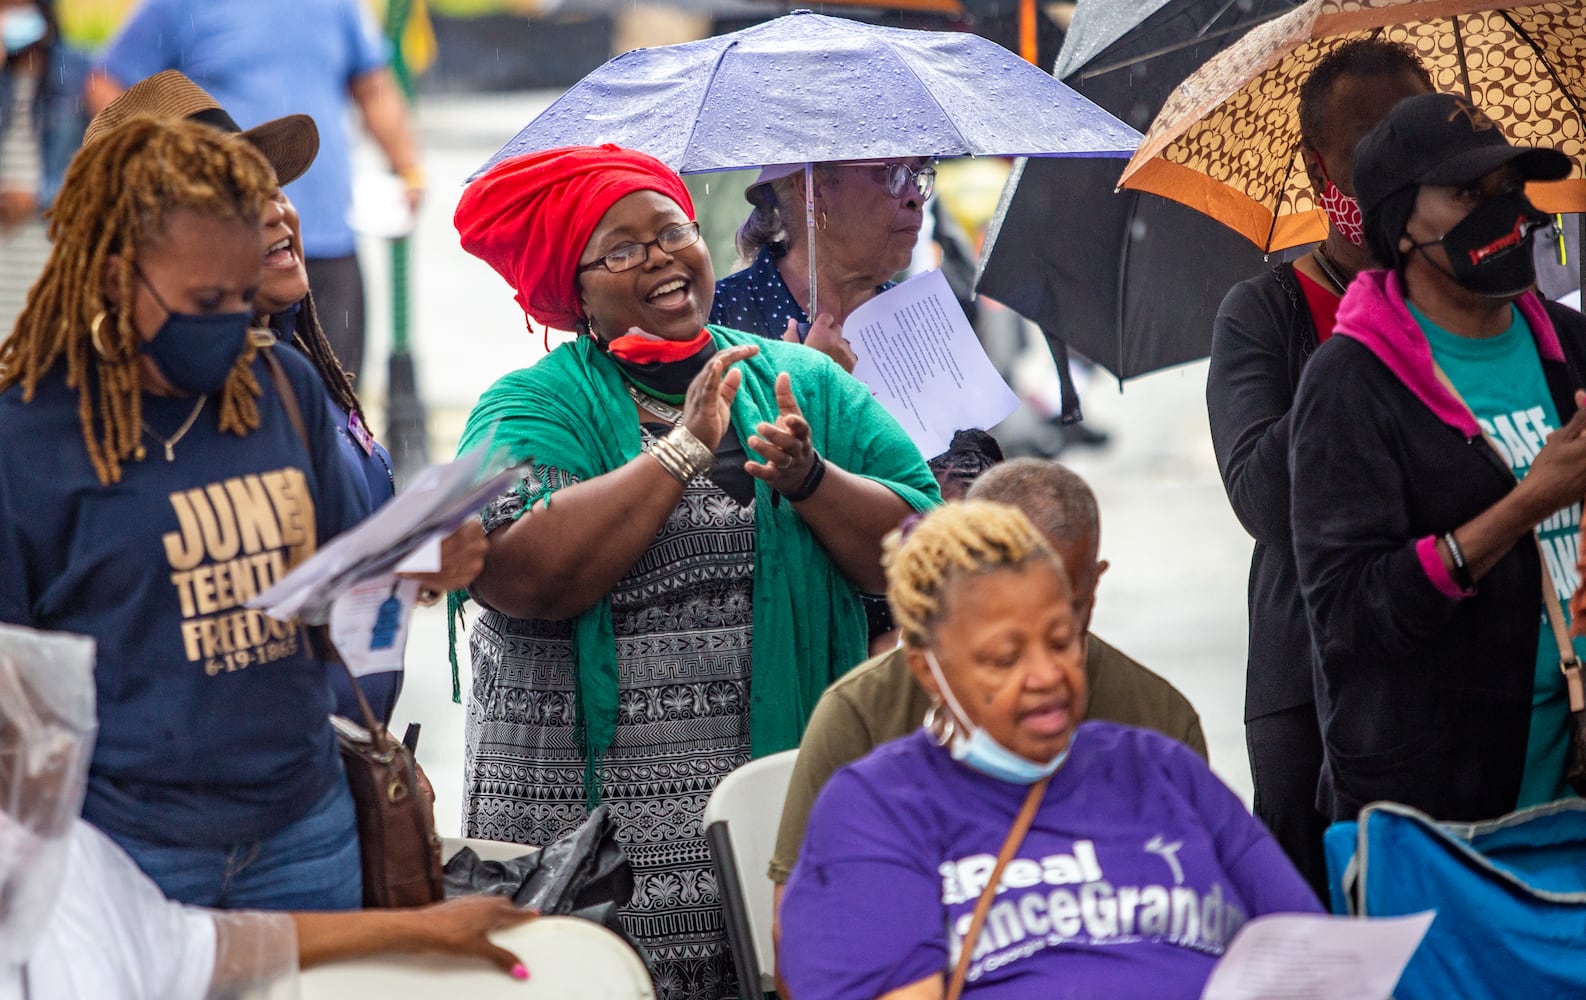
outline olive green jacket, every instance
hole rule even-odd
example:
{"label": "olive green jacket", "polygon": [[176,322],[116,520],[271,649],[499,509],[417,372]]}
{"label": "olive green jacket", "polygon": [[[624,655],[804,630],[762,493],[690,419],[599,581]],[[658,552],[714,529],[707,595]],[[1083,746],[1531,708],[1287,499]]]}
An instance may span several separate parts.
{"label": "olive green jacket", "polygon": [[[920,726],[930,703],[910,673],[901,647],[865,661],[827,688],[815,707],[802,740],[783,810],[768,876],[777,884],[785,884],[797,859],[813,804],[821,788],[836,770],[861,757],[880,744],[906,735]],[[1086,667],[1090,703],[1085,717],[1151,729],[1183,742],[1204,759],[1208,756],[1199,716],[1189,702],[1172,684],[1090,633]]]}

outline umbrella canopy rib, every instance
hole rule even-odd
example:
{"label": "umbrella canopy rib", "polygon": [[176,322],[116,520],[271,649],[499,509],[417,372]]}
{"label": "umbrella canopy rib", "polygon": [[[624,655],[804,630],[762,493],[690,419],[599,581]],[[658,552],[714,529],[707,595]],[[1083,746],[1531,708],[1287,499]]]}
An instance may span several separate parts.
{"label": "umbrella canopy rib", "polygon": [[[1568,102],[1582,122],[1586,124],[1586,110],[1574,91],[1559,75],[1557,66],[1551,62],[1545,62],[1543,68],[1555,86]],[[1516,22],[1511,12],[1505,11],[1500,15],[1515,33],[1534,49],[1541,51],[1537,42],[1525,28]]]}
{"label": "umbrella canopy rib", "polygon": [[1586,211],[1586,5],[1578,0],[1311,0],[1285,15],[1259,26],[1188,76],[1168,98],[1118,182],[1124,188],[1155,193],[1217,218],[1266,252],[1311,243],[1325,236],[1327,224],[1303,171],[1298,168],[1298,93],[1305,79],[1330,52],[1351,41],[1375,37],[1410,46],[1427,70],[1435,89],[1462,94],[1486,111],[1513,144],[1553,146],[1574,160],[1575,170],[1564,180],[1527,185],[1536,207],[1550,213]]}
{"label": "umbrella canopy rib", "polygon": [[1468,64],[1465,48],[1463,35],[1460,28],[1459,19],[1457,15],[1450,17],[1450,22],[1455,50],[1457,64],[1459,68],[1461,87],[1467,101],[1474,101],[1470,80]]}
{"label": "umbrella canopy rib", "polygon": [[[728,56],[733,50],[735,43],[724,46],[711,63],[710,70],[703,88],[703,93],[709,93]],[[701,119],[697,117],[690,125],[688,138],[683,145],[684,159],[688,158],[689,151],[693,149],[695,137],[700,127]]]}
{"label": "umbrella canopy rib", "polygon": [[1283,15],[1280,13],[1271,13],[1248,19],[1190,38],[1177,41],[1146,52],[1133,55],[1127,58],[1083,69],[1074,74],[1074,79],[1087,80],[1121,69],[1126,69],[1153,59],[1199,45],[1208,40],[1228,35],[1239,35],[1256,26]]}

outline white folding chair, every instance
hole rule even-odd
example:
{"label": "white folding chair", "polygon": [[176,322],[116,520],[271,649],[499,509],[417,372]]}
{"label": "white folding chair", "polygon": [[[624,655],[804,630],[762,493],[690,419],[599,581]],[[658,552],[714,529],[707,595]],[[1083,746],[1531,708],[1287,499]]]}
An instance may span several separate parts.
{"label": "white folding chair", "polygon": [[464,847],[471,848],[482,861],[510,861],[527,854],[537,852],[539,847],[484,839],[442,837],[442,855],[443,864]]}
{"label": "white folding chair", "polygon": [[497,943],[518,955],[531,972],[528,982],[520,982],[484,962],[432,956],[386,956],[324,965],[304,972],[298,978],[301,1000],[402,1000],[438,997],[464,997],[480,1000],[655,1000],[649,973],[640,957],[613,932],[593,922],[571,917],[542,917],[491,936]]}
{"label": "white folding chair", "polygon": [[761,994],[775,990],[775,955],[772,937],[773,913],[773,885],[767,872],[797,751],[791,750],[755,760],[735,770],[720,782],[710,797],[703,815],[704,832],[713,861],[724,911],[727,934],[744,1000],[760,1000]]}

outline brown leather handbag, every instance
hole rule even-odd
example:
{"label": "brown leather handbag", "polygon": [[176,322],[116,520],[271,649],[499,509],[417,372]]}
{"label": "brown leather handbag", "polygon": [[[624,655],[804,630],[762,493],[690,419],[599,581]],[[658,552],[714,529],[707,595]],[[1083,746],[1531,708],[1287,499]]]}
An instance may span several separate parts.
{"label": "brown leather handbag", "polygon": [[366,724],[362,726],[338,716],[331,717],[358,820],[365,907],[393,908],[421,906],[443,899],[444,888],[440,840],[435,831],[431,804],[420,790],[414,758],[408,747],[393,738],[386,726],[376,719],[351,673],[348,674]]}
{"label": "brown leather handbag", "polygon": [[[360,844],[365,907],[392,908],[421,906],[443,899],[444,889],[440,840],[435,831],[432,805],[420,789],[414,756],[407,746],[393,738],[384,723],[376,718],[349,668],[347,674],[364,720],[362,725],[338,716],[331,717],[356,812]],[[294,388],[270,347],[261,351],[288,417],[311,457],[314,453]],[[332,644],[326,627],[307,628],[320,658],[347,666]]]}

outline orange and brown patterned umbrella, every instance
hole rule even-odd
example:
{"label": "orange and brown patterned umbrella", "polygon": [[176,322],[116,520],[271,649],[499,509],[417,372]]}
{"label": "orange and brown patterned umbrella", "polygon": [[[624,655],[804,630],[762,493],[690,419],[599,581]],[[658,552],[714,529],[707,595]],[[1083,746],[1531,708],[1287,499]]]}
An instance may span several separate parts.
{"label": "orange and brown patterned umbrella", "polygon": [[1513,143],[1555,146],[1576,162],[1570,179],[1531,186],[1531,197],[1546,212],[1586,211],[1586,2],[1571,0],[1543,3],[1519,0],[1314,0],[1259,27],[1199,68],[1170,96],[1120,178],[1120,186],[1165,196],[1222,221],[1268,252],[1323,239],[1327,227],[1299,159],[1298,91],[1320,58],[1345,41],[1372,36],[1406,43],[1418,53],[1438,90],[1466,94],[1489,113]]}

